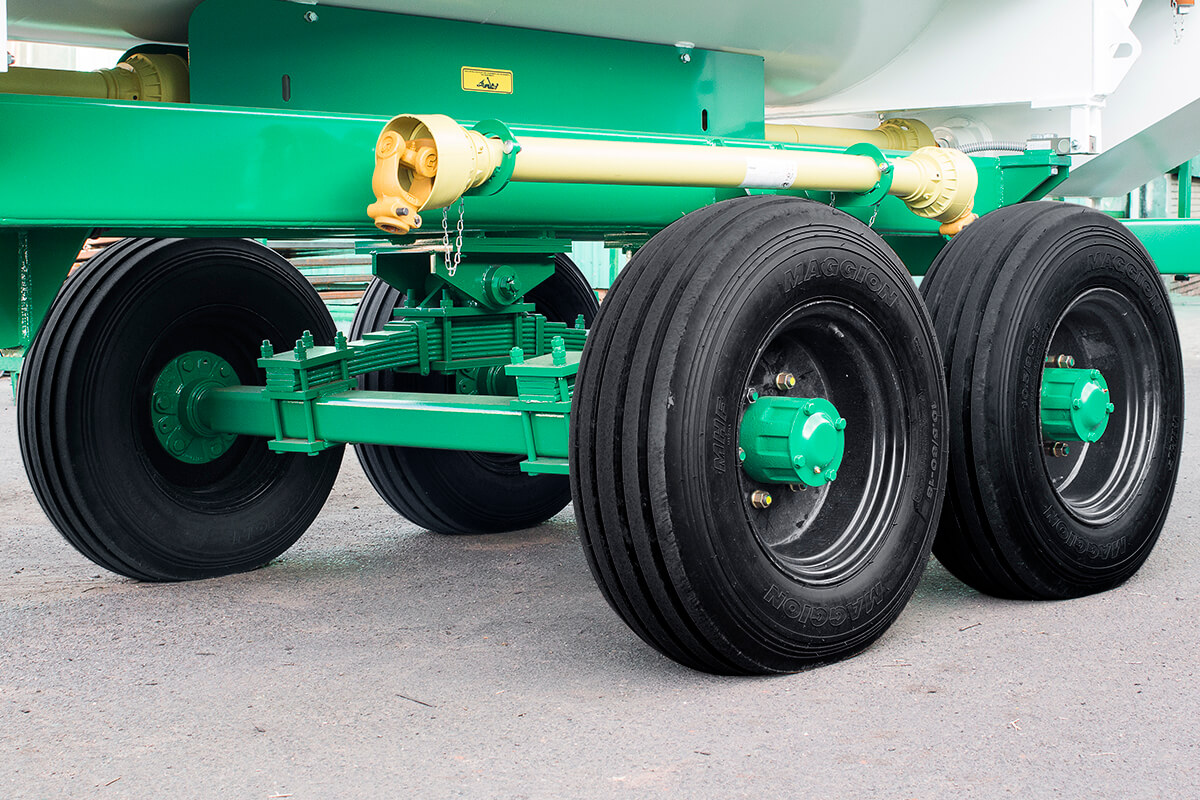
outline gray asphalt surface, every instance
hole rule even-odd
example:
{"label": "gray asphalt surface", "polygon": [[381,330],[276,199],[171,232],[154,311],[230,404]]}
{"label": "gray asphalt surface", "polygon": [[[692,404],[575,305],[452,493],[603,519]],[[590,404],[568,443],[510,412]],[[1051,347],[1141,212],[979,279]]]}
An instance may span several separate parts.
{"label": "gray asphalt surface", "polygon": [[[1129,583],[1107,594],[1063,603],[1002,602],[969,590],[933,561],[909,607],[882,640],[857,658],[792,676],[763,679],[719,679],[682,669],[644,646],[608,609],[587,573],[570,509],[542,527],[508,536],[450,538],[425,533],[395,516],[373,493],[350,453],[325,511],[298,545],[269,567],[251,574],[184,585],[140,584],[103,572],[69,548],[40,512],[21,467],[8,381],[0,387],[0,798],[662,797],[729,798],[1200,798],[1200,622],[1200,542],[1193,519],[1200,511],[1199,415],[1189,414],[1180,482],[1169,522],[1148,564]],[[1200,305],[1179,306],[1191,409],[1200,397]]]}

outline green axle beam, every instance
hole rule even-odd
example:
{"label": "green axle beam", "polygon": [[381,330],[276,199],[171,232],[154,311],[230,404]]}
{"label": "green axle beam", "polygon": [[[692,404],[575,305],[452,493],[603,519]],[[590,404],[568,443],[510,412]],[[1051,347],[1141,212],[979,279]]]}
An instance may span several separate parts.
{"label": "green axle beam", "polygon": [[[512,398],[419,393],[379,392],[352,390],[319,397],[310,404],[318,439],[329,444],[355,443],[462,450],[527,456],[526,415],[512,406]],[[305,441],[309,436],[305,405],[296,401],[276,404],[258,387],[239,386],[206,390],[196,401],[198,419],[216,434],[234,434],[275,438],[275,407],[280,409],[284,438]],[[528,415],[533,439],[539,456],[562,459],[567,457],[567,415],[555,412]]]}

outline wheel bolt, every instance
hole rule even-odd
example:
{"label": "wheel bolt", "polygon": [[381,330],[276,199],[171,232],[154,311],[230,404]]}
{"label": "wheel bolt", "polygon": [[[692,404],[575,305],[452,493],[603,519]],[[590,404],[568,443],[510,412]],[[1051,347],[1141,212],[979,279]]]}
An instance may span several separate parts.
{"label": "wheel bolt", "polygon": [[793,374],[789,372],[780,372],[775,379],[775,384],[780,391],[787,391],[794,387],[796,383],[796,380]]}
{"label": "wheel bolt", "polygon": [[1064,457],[1069,455],[1070,451],[1069,444],[1062,442],[1048,442],[1045,446],[1046,454],[1052,457]]}
{"label": "wheel bolt", "polygon": [[751,502],[754,507],[760,509],[766,509],[772,504],[772,498],[770,494],[763,490],[754,490],[750,497]]}
{"label": "wheel bolt", "polygon": [[1047,356],[1045,366],[1052,367],[1069,368],[1074,366],[1075,362],[1073,356],[1067,355],[1058,355],[1054,356]]}

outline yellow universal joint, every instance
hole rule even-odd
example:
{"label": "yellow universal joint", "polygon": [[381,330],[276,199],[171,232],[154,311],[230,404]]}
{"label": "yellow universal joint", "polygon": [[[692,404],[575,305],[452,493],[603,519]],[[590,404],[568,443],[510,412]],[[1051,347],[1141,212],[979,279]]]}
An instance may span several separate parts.
{"label": "yellow universal joint", "polygon": [[970,157],[958,150],[932,146],[919,148],[910,155],[895,162],[895,176],[890,192],[903,201],[912,213],[941,222],[940,233],[953,236],[977,217],[972,212],[975,194],[978,187],[978,172]]}
{"label": "yellow universal joint", "polygon": [[399,115],[386,124],[377,142],[372,186],[377,200],[366,209],[376,226],[386,233],[403,236],[421,225],[420,210],[449,206],[466,192],[486,181],[500,165],[503,157],[503,145],[499,140],[490,139],[475,131],[465,129],[446,115]]}

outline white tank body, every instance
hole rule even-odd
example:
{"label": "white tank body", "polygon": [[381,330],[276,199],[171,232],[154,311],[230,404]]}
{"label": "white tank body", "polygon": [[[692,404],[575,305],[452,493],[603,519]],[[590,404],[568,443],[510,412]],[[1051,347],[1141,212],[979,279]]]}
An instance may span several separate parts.
{"label": "white tank body", "polygon": [[[668,44],[687,41],[704,48],[754,53],[766,59],[768,102],[801,103],[838,92],[866,78],[900,54],[927,25],[948,0],[836,0],[753,0],[743,3],[690,0],[648,3],[643,0],[549,3],[532,0],[340,0],[321,4]],[[186,43],[188,18],[200,0],[7,0],[10,39],[126,47],[140,41]]]}

